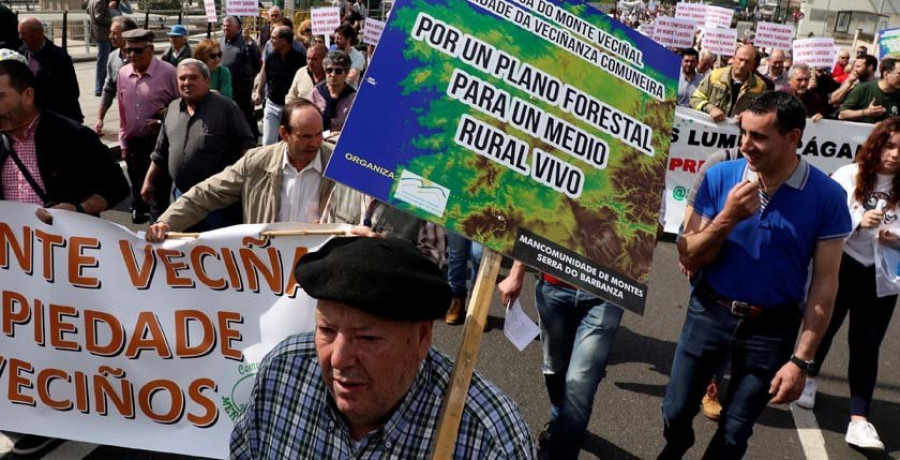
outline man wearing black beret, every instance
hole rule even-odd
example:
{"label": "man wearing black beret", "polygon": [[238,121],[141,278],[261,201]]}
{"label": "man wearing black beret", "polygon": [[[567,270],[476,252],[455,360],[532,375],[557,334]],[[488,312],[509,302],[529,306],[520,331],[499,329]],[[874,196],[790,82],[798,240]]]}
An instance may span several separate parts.
{"label": "man wearing black beret", "polygon": [[[279,345],[262,361],[249,405],[231,434],[231,459],[286,458],[309,459],[354,458],[428,458],[433,445],[443,399],[447,395],[453,361],[431,347],[433,321],[444,316],[452,296],[443,272],[412,244],[399,238],[334,238],[320,249],[301,258],[295,272],[297,281],[310,296],[318,300],[315,332],[291,336]],[[534,443],[516,404],[476,372],[469,389],[453,457],[460,459],[496,458],[509,459],[534,459]]]}

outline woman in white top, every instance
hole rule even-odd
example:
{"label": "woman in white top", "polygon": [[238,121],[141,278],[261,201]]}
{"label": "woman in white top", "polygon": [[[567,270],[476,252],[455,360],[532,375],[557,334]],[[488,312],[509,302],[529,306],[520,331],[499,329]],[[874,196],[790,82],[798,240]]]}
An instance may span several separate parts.
{"label": "woman in white top", "polygon": [[854,230],[845,242],[839,277],[839,287],[830,324],[820,344],[803,393],[797,404],[810,409],[814,406],[817,383],[815,378],[829,350],[832,340],[849,312],[850,319],[848,338],[850,354],[848,376],[851,394],[851,419],[845,439],[850,444],[864,449],[883,450],[884,446],[868,417],[877,377],[879,349],[891,319],[898,295],[878,296],[876,286],[876,245],[900,248],[900,237],[897,230],[889,230],[889,226],[896,221],[899,215],[900,185],[900,116],[885,120],[877,125],[859,152],[854,163],[838,169],[831,177],[846,189]]}

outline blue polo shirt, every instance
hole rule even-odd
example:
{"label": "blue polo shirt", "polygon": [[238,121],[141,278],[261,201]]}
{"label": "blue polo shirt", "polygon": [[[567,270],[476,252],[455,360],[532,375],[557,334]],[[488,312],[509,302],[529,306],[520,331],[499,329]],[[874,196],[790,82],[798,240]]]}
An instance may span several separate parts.
{"label": "blue polo shirt", "polygon": [[[818,241],[846,237],[852,230],[845,192],[840,185],[801,158],[795,171],[770,199],[766,207],[737,225],[732,231],[714,261],[702,269],[702,278],[722,296],[762,307],[772,307],[788,303],[799,303],[804,299],[810,265]],[[754,175],[744,158],[717,164],[710,168],[695,198],[694,210],[711,221],[724,207],[728,193],[737,184]]]}

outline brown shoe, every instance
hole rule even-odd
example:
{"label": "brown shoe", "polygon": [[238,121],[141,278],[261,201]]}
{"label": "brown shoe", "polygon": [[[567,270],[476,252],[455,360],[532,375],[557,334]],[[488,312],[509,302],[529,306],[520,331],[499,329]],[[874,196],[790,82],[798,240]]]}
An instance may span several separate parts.
{"label": "brown shoe", "polygon": [[464,324],[466,312],[466,297],[453,297],[449,308],[445,316],[445,322],[450,325],[459,325]]}
{"label": "brown shoe", "polygon": [[719,419],[722,407],[717,397],[718,395],[718,383],[712,380],[708,385],[706,394],[703,398],[702,403],[702,413],[709,419],[715,421]]}

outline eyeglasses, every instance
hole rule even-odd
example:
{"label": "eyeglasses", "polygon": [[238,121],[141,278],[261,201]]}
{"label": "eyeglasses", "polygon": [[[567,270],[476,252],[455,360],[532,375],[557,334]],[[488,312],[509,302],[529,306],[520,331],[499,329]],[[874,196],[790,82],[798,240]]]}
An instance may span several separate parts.
{"label": "eyeglasses", "polygon": [[341,75],[345,72],[343,68],[326,68],[325,70],[326,74],[330,74]]}
{"label": "eyeglasses", "polygon": [[132,48],[126,47],[124,50],[126,54],[130,54],[139,55],[143,53],[148,47],[149,46],[144,46],[146,47]]}
{"label": "eyeglasses", "polygon": [[314,39],[314,43],[324,43],[324,39]]}
{"label": "eyeglasses", "polygon": [[312,29],[308,28],[307,29],[303,29],[301,32],[305,34],[308,34],[312,32]]}
{"label": "eyeglasses", "polygon": [[212,59],[222,58],[223,56],[223,52],[219,51],[221,52],[209,54],[211,55],[208,56]]}

